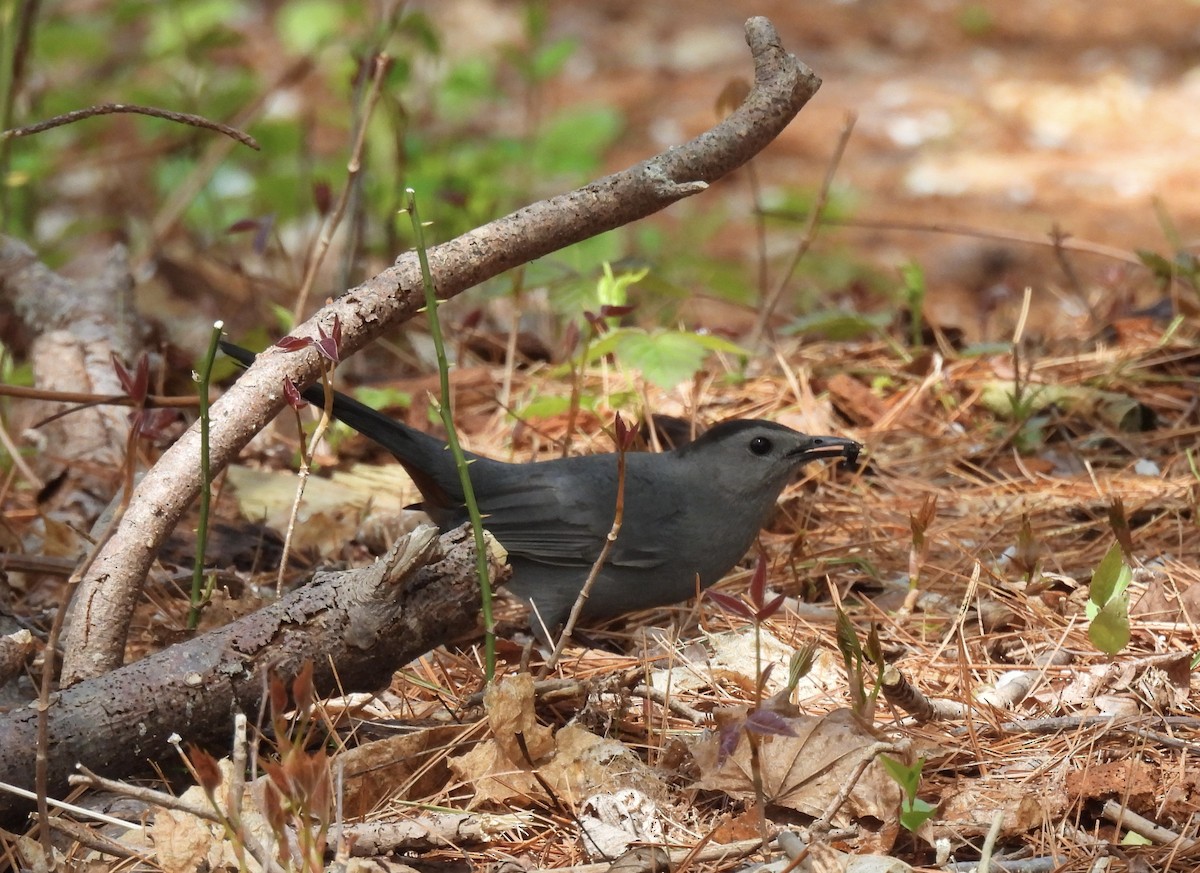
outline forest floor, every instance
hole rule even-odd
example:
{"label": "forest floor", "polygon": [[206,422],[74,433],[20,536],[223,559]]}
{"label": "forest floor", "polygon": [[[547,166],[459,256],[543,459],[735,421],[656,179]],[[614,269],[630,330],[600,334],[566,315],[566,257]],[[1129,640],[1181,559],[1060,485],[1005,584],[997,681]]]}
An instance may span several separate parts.
{"label": "forest floor", "polygon": [[[481,649],[475,641],[438,649],[400,672],[376,698],[326,702],[319,719],[337,727],[345,817],[355,823],[415,818],[426,831],[398,850],[410,866],[579,868],[645,844],[670,847],[674,869],[733,870],[758,848],[762,829],[802,831],[817,869],[846,869],[845,851],[936,869],[995,850],[1018,869],[1091,870],[1099,857],[1121,870],[1193,871],[1200,862],[1200,693],[1194,683],[1200,628],[1197,436],[1200,432],[1200,294],[1189,258],[1200,222],[1198,4],[1167,1],[959,4],[942,0],[647,3],[550,3],[549,33],[580,40],[562,75],[542,89],[543,112],[587,101],[619,108],[627,128],[605,161],[615,171],[712,126],[721,89],[747,72],[741,25],[750,14],[771,17],[785,45],[825,80],[816,98],[752,166],[763,204],[819,188],[852,112],[856,118],[832,185],[847,220],[819,227],[815,256],[853,257],[899,290],[903,264],[919,263],[928,286],[920,323],[898,317],[866,337],[783,336],[747,367],[716,356],[691,386],[664,391],[623,366],[597,365],[581,381],[585,396],[639,398],[647,409],[691,418],[768,417],[808,432],[847,434],[867,447],[861,471],[813,468],[786,495],[760,542],[770,589],[788,597],[760,629],[704,600],[623,619],[593,634],[606,648],[573,647],[548,678],[529,681],[520,645],[500,643],[500,682],[481,703]],[[330,488],[315,478],[296,550],[316,562],[368,560],[379,526],[396,522],[416,496],[403,477],[350,462],[386,458],[350,439],[323,456]],[[566,419],[550,415],[531,430],[514,424],[495,387],[524,400],[573,390],[559,370],[466,360],[455,370],[455,417],[471,450],[516,461],[551,456]],[[221,511],[282,527],[289,513],[295,439],[281,427],[248,450]],[[746,170],[654,221],[677,227],[706,209],[725,216],[705,253],[756,273],[760,243]],[[141,859],[170,871],[237,862],[225,828],[160,813]],[[449,60],[486,51],[520,31],[515,4],[472,0],[433,8]],[[719,747],[784,686],[790,653],[813,641],[815,662],[770,727],[724,756]],[[143,605],[131,636],[131,656],[156,648],[187,607],[164,589]],[[753,303],[689,310],[689,330],[751,324]],[[575,450],[611,450],[601,426],[613,409],[582,417]],[[858,286],[818,287],[811,277],[805,291],[835,309],[870,299]],[[409,421],[428,421],[428,375],[381,381],[416,397]],[[22,530],[36,514],[33,495],[5,496],[7,525]],[[248,610],[274,581],[271,572],[220,616]],[[1120,590],[1106,598],[1092,578],[1107,554]],[[910,796],[879,762],[881,752],[909,766]],[[1154,275],[1138,253],[1149,250],[1176,264],[1177,276]],[[17,613],[37,613],[59,588],[30,586],[40,601],[14,601]],[[721,590],[744,596],[754,563],[747,559]],[[796,244],[774,228],[773,266]],[[928,820],[910,824],[919,799],[931,805]],[[775,670],[760,689],[760,658]]]}

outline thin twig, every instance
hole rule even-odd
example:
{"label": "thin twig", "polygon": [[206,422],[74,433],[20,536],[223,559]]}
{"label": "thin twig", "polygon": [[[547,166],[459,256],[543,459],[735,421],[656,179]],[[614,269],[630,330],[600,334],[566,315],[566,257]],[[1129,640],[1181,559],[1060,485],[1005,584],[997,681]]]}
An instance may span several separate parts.
{"label": "thin twig", "polygon": [[768,299],[760,305],[758,315],[748,343],[751,348],[757,347],[765,334],[773,313],[788,286],[797,267],[814,242],[822,220],[822,213],[827,203],[833,181],[856,122],[856,114],[851,112],[846,115],[843,126],[817,196],[808,214],[808,220],[794,254],[783,275]]}
{"label": "thin twig", "polygon": [[601,549],[577,597],[552,653],[541,671],[543,675],[554,669],[573,632],[589,596],[610,553],[619,535],[622,525],[625,499],[626,461],[626,453],[628,446],[624,438],[623,428],[619,414],[616,429],[617,451],[617,489],[613,523]]}
{"label": "thin twig", "polygon": [[[167,202],[160,207],[152,222],[151,231],[141,252],[133,261],[134,272],[147,260],[161,251],[161,242],[172,230],[220,165],[233,150],[235,143],[230,139],[213,140],[187,176],[171,189]],[[304,56],[289,66],[268,86],[255,95],[232,119],[232,124],[239,127],[247,125],[261,113],[277,90],[302,77],[313,65],[311,58]]]}
{"label": "thin twig", "polygon": [[300,431],[302,451],[297,476],[297,486],[285,532],[277,574],[276,585],[276,597],[282,596],[285,576],[289,561],[290,552],[300,508],[312,467],[312,458],[332,419],[333,391],[331,381],[331,372],[329,367],[323,367],[322,378],[325,388],[325,402],[322,413],[310,438],[305,442],[301,420],[297,412],[297,425]]}
{"label": "thin twig", "polygon": [[137,406],[147,408],[193,408],[198,406],[200,401],[196,395],[173,396],[148,394],[143,401],[136,400],[127,394],[101,395],[85,392],[72,392],[56,391],[33,387],[7,384],[0,384],[0,396],[9,396],[22,399],[42,400],[54,402],[102,405]]}
{"label": "thin twig", "polygon": [[681,717],[696,725],[703,724],[711,720],[708,715],[684,703],[676,697],[670,696],[665,692],[644,684],[640,684],[633,687],[629,693],[658,703],[676,715]]}
{"label": "thin twig", "polygon": [[896,752],[895,744],[887,742],[875,742],[865,750],[855,767],[837,793],[825,809],[822,815],[813,825],[814,831],[827,829],[831,826],[833,818],[841,807],[849,798],[868,766],[872,764],[879,755],[886,752]]}
{"label": "thin twig", "polygon": [[[117,858],[138,860],[149,869],[158,868],[153,856],[137,852],[130,846],[119,842],[102,833],[68,818],[57,816],[49,820],[50,826],[55,830],[65,835],[72,840],[93,850]],[[130,824],[128,829],[136,831],[140,829],[138,824]]]}
{"label": "thin twig", "polygon": [[250,135],[234,127],[193,114],[133,104],[109,103],[71,111],[31,125],[0,132],[0,140],[28,136],[93,117],[118,113],[134,113],[163,119],[181,124],[213,130],[255,150],[262,149],[257,141]]}
{"label": "thin twig", "polygon": [[496,640],[492,586],[488,566],[489,548],[485,537],[482,516],[470,474],[469,464],[461,445],[453,418],[452,393],[444,338],[438,313],[438,295],[428,258],[428,253],[414,188],[406,188],[406,208],[409,213],[415,240],[428,316],[428,323],[437,358],[439,381],[439,396],[438,411],[447,436],[447,443],[454,460],[471,526],[475,545],[476,570],[481,596],[481,611],[484,627],[484,681],[490,685],[495,678]]}
{"label": "thin twig", "polygon": [[187,619],[188,630],[195,630],[199,624],[204,588],[204,571],[209,529],[213,479],[210,462],[209,440],[210,424],[208,397],[213,366],[223,329],[223,322],[218,320],[214,323],[210,339],[210,344],[199,373],[199,385],[201,440],[201,452],[200,457],[202,484],[199,502],[199,517],[196,533],[195,558],[191,592],[191,601]]}
{"label": "thin twig", "polygon": [[[1145,266],[1133,251],[1072,237],[1056,239],[1053,232],[1043,235],[1029,234],[1007,230],[983,228],[970,225],[953,223],[931,223],[884,219],[838,218],[829,217],[823,222],[829,226],[871,230],[905,231],[963,236],[1029,245],[1043,246],[1096,255],[1140,266]],[[784,210],[769,210],[766,214],[770,217],[800,219],[804,215]]]}
{"label": "thin twig", "polygon": [[[131,822],[108,815],[104,813],[51,797],[47,797],[46,801],[48,805],[56,809],[68,812],[78,817],[90,819],[113,826],[134,829],[138,827],[137,822]],[[0,791],[26,799],[36,801],[38,797],[37,793],[6,782],[0,782]]]}
{"label": "thin twig", "polygon": [[380,53],[374,57],[374,70],[367,98],[367,108],[357,130],[347,167],[346,179],[334,209],[324,224],[316,246],[307,261],[305,272],[292,313],[293,324],[302,320],[309,296],[317,274],[330,248],[333,237],[343,218],[356,180],[361,172],[366,132],[375,107],[380,96],[383,79],[391,61],[386,53]]}

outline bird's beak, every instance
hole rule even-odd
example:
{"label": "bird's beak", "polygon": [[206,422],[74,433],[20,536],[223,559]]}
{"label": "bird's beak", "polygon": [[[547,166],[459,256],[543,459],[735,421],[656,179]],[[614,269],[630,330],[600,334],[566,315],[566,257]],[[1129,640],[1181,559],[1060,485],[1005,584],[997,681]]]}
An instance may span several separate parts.
{"label": "bird's beak", "polygon": [[854,466],[862,449],[862,445],[853,440],[829,436],[811,436],[790,454],[803,463],[824,458],[844,458],[844,466]]}

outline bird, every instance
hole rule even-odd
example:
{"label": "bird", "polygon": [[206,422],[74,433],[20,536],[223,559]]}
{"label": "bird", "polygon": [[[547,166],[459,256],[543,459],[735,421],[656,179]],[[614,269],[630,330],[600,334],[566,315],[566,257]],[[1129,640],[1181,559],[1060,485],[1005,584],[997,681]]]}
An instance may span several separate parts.
{"label": "bird", "polygon": [[[856,464],[862,445],[849,438],[807,435],[767,419],[733,419],[717,423],[693,441],[668,452],[627,452],[622,525],[579,616],[588,625],[627,613],[679,603],[716,583],[744,558],[771,515],[782,492],[806,462],[840,457],[846,465]],[[507,588],[531,606],[530,625],[544,642],[566,621],[613,525],[617,501],[618,455],[612,452],[512,464],[468,452],[468,470],[484,526],[507,552],[512,575]],[[422,496],[420,507],[443,532],[469,521],[459,473],[445,440],[408,426],[340,392],[333,391],[332,415],[389,451],[408,473]],[[221,348],[243,366],[251,365],[256,354],[224,340]],[[303,398],[319,406],[325,405],[324,387],[317,385],[302,391]]]}

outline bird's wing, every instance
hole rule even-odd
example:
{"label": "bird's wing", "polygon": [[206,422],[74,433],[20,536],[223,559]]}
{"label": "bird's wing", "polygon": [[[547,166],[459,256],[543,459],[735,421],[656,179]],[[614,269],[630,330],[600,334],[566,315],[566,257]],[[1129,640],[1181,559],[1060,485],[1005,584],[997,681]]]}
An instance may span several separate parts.
{"label": "bird's wing", "polygon": [[[575,479],[574,487],[557,479],[558,470],[528,466],[508,468],[476,491],[487,494],[480,504],[485,526],[509,552],[539,563],[562,566],[590,566],[596,559],[611,528],[615,509],[615,488],[588,486]],[[641,525],[640,519],[626,517],[620,536],[611,551],[607,563],[614,566],[649,568],[660,566],[670,556],[660,541],[641,530],[641,536],[633,536]],[[627,530],[625,524],[631,521],[639,523]],[[659,523],[670,524],[670,519],[662,518]]]}

